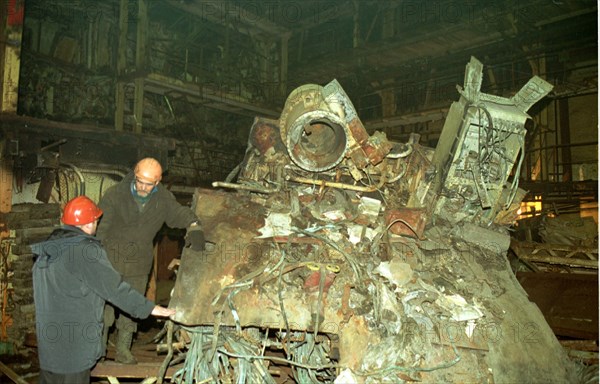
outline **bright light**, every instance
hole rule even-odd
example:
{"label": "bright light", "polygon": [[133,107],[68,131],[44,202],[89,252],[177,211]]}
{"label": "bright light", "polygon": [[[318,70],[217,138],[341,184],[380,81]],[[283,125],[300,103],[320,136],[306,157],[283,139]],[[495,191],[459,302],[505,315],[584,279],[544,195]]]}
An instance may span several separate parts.
{"label": "bright light", "polygon": [[535,216],[541,213],[542,209],[542,204],[541,200],[541,196],[535,196],[536,201],[522,202],[519,209],[517,213],[520,219],[528,217]]}

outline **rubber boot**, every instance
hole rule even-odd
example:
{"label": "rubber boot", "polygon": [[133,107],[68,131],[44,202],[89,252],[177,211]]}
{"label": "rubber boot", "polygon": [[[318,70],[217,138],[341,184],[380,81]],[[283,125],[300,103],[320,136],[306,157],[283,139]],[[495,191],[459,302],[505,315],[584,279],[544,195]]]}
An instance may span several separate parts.
{"label": "rubber boot", "polygon": [[137,361],[130,351],[130,349],[133,337],[133,333],[121,330],[118,330],[117,334],[116,351],[116,362],[123,364],[131,364],[129,365],[137,364]]}

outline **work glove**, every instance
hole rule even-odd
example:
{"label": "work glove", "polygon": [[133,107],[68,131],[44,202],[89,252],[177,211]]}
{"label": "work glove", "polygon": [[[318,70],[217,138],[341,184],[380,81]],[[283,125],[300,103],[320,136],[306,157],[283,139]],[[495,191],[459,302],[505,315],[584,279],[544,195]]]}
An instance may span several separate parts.
{"label": "work glove", "polygon": [[191,249],[195,251],[205,251],[205,240],[204,233],[201,228],[196,226],[197,227],[192,227],[188,228],[187,233],[185,239],[185,247],[190,246]]}

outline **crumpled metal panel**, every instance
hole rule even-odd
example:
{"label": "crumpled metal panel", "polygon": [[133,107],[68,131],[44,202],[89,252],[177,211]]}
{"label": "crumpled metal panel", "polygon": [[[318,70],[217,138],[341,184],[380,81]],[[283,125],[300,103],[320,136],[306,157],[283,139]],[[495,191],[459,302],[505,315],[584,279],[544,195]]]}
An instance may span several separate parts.
{"label": "crumpled metal panel", "polygon": [[[228,285],[241,279],[261,266],[267,267],[271,263],[276,262],[271,240],[267,241],[255,239],[267,213],[264,206],[251,200],[251,196],[234,194],[218,191],[199,189],[197,193],[196,214],[202,221],[206,238],[209,242],[207,251],[195,252],[188,248],[184,249],[176,285],[169,305],[178,310],[174,320],[186,325],[204,325],[216,323],[215,313],[224,305],[228,308],[227,297],[231,290],[222,290]],[[251,326],[256,327],[285,328],[277,297],[271,293],[276,290],[277,276],[272,274],[271,278],[250,289],[237,293],[233,299],[232,305],[240,315],[239,324],[244,327]],[[310,302],[315,300],[314,293],[301,285],[288,287],[282,304],[288,313],[290,329],[303,330],[312,328],[311,307]],[[337,324],[342,320],[339,304],[334,301],[323,302],[324,316],[328,323]],[[299,259],[297,263],[288,265],[288,269],[294,268],[303,271],[305,275],[311,275],[314,271],[303,265],[302,254],[293,256]],[[223,326],[235,326],[236,322],[229,310],[225,316],[219,320]],[[298,240],[296,251],[301,252],[312,245],[303,238]],[[342,296],[341,288],[336,287],[329,295]],[[296,240],[280,237],[279,241],[285,244]],[[337,329],[324,327],[323,331],[337,333]],[[340,269],[348,269],[340,263]]]}
{"label": "crumpled metal panel", "polygon": [[[498,213],[511,205],[518,191],[518,178],[524,155],[525,133],[524,123],[529,117],[526,112],[532,105],[551,91],[552,85],[536,76],[512,98],[507,98],[486,94],[480,91],[483,65],[476,59],[472,57],[466,69],[464,88],[459,88],[461,99],[452,105],[439,140],[434,159],[438,172],[438,176],[435,188],[442,196],[437,202],[435,213],[453,223],[457,223],[465,219],[487,225],[494,221]],[[511,183],[507,183],[515,165],[517,170]],[[509,189],[509,193],[503,193],[504,188]]]}
{"label": "crumpled metal panel", "polygon": [[397,209],[387,210],[385,214],[385,222],[390,231],[395,234],[418,238],[422,238],[425,225],[427,220],[426,215],[426,210],[417,208],[399,208]]}

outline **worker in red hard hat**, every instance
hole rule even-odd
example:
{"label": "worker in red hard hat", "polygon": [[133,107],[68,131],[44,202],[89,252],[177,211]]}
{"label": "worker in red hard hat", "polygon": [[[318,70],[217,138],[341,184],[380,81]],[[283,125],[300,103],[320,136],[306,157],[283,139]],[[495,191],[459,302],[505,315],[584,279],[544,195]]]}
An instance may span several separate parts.
{"label": "worker in red hard hat", "polygon": [[[95,226],[92,230],[92,226],[96,225],[98,220],[102,215],[102,211],[97,207],[93,201],[85,196],[79,196],[69,201],[65,206],[61,220],[64,224],[72,226],[86,226],[83,232],[93,235],[95,232]],[[86,229],[89,229],[90,233]]]}
{"label": "worker in red hard hat", "polygon": [[[145,293],[153,261],[153,239],[164,223],[171,228],[187,228],[186,244],[196,251],[202,251],[204,247],[204,236],[195,213],[189,208],[178,203],[172,193],[160,183],[163,169],[161,165],[156,159],[150,157],[139,160],[132,171],[119,183],[109,188],[101,198],[99,204],[104,213],[99,225],[97,235],[107,250],[109,259],[115,269],[123,275],[124,280],[141,293]],[[115,323],[116,329],[116,361],[125,364],[133,364],[137,362],[131,351],[132,340],[137,328],[137,322],[123,313],[115,313],[114,308],[107,304],[105,310],[105,322],[104,341],[108,341],[109,328]]]}
{"label": "worker in red hard hat", "polygon": [[103,212],[93,201],[83,195],[69,201],[63,211],[62,221],[64,225],[54,231],[46,241],[30,246],[36,258],[33,269],[33,281],[37,340],[40,368],[39,384],[70,383],[89,383],[91,369],[104,352],[102,337],[104,304],[107,300],[137,318],[145,318],[150,315],[166,317],[173,315],[176,311],[156,305],[126,283],[112,266],[101,243],[94,236],[98,221]]}

